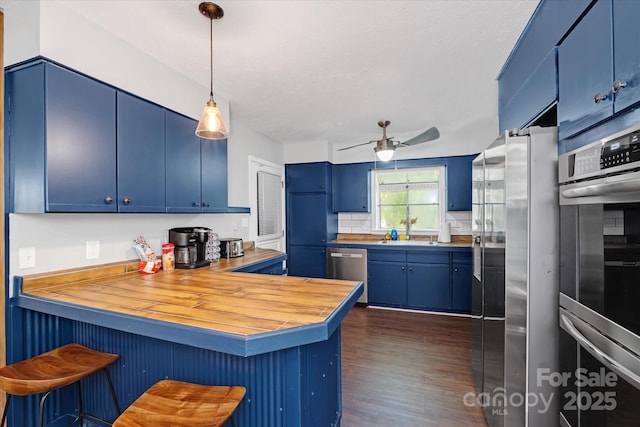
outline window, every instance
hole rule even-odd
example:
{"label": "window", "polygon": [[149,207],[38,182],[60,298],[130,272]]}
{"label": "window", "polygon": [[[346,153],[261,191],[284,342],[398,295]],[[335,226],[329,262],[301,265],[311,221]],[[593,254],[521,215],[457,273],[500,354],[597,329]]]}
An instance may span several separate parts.
{"label": "window", "polygon": [[394,170],[374,170],[372,182],[375,205],[373,230],[381,232],[396,228],[400,235],[407,231],[415,234],[436,232],[444,218],[445,200],[445,166],[432,166],[428,167]]}

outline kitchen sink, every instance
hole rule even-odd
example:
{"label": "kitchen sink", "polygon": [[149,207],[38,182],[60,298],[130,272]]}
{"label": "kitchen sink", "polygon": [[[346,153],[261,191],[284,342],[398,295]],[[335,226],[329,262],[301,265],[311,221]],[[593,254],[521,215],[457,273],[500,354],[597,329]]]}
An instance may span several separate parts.
{"label": "kitchen sink", "polygon": [[437,246],[439,242],[435,241],[431,242],[430,241],[422,240],[382,240],[377,242],[378,244],[387,245],[393,245],[391,246],[399,245],[422,246]]}

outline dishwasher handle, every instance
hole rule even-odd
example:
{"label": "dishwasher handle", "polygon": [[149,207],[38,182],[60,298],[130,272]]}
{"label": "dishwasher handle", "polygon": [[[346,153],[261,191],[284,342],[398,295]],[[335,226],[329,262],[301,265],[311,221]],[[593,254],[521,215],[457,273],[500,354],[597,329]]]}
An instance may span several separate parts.
{"label": "dishwasher handle", "polygon": [[363,255],[358,253],[347,253],[337,252],[333,252],[329,254],[331,255],[330,256],[334,258],[363,258]]}

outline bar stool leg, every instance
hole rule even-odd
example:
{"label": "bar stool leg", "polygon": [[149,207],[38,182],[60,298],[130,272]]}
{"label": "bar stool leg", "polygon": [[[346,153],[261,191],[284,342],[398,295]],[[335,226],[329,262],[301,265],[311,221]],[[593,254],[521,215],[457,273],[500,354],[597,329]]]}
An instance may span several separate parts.
{"label": "bar stool leg", "polygon": [[10,394],[6,394],[6,402],[3,411],[2,420],[0,423],[0,427],[4,427],[7,415],[8,408],[11,395]]}
{"label": "bar stool leg", "polygon": [[104,368],[103,370],[107,378],[108,383],[114,404],[118,414],[118,416],[122,414],[122,412],[118,402],[117,397],[114,386],[113,385],[110,374],[107,368]]}
{"label": "bar stool leg", "polygon": [[53,391],[46,392],[42,397],[40,400],[39,413],[39,427],[43,427],[44,409],[44,405],[46,398],[55,390],[51,390]]}

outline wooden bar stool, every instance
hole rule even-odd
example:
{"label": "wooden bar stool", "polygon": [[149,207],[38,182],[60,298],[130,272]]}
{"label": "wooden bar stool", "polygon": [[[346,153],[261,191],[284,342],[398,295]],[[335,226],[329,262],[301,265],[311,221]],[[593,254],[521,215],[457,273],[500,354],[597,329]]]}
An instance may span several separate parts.
{"label": "wooden bar stool", "polygon": [[127,408],[114,422],[113,427],[221,427],[230,417],[233,426],[233,413],[244,397],[246,390],[243,386],[208,386],[172,380],[161,380],[152,386]]}
{"label": "wooden bar stool", "polygon": [[45,400],[52,392],[60,388],[73,383],[77,384],[79,412],[75,421],[80,420],[82,425],[83,417],[97,418],[83,413],[83,407],[80,380],[100,370],[104,372],[107,378],[111,394],[118,414],[121,412],[109,372],[106,368],[119,358],[117,354],[99,352],[75,343],[65,345],[45,353],[0,368],[0,386],[7,394],[6,404],[4,408],[0,427],[4,426],[11,395],[24,396],[45,393],[40,400],[39,413],[39,426],[43,427],[43,414]]}

